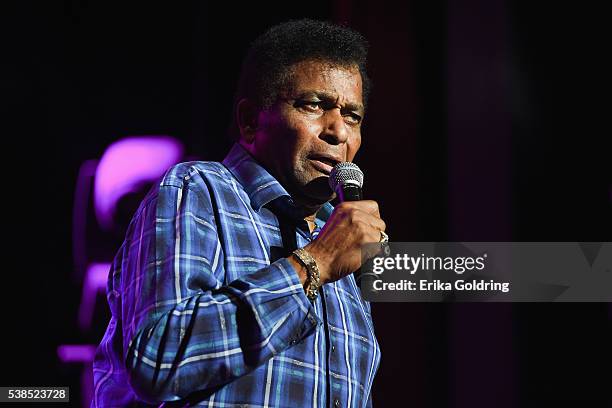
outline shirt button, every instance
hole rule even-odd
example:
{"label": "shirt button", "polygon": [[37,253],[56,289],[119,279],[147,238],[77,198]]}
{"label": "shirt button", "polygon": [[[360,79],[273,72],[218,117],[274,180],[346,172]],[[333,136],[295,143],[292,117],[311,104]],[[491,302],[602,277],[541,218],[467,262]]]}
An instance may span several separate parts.
{"label": "shirt button", "polygon": [[332,345],[331,347],[331,351],[334,352],[335,352],[335,345]]}
{"label": "shirt button", "polygon": [[334,406],[336,407],[340,407],[341,405],[340,401],[338,400],[340,399],[335,399],[334,402]]}

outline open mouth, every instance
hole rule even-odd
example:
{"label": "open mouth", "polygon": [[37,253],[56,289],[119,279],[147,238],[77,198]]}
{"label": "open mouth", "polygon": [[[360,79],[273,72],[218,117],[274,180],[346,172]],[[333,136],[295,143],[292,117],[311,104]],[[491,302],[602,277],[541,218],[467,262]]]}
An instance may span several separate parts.
{"label": "open mouth", "polygon": [[311,156],[309,159],[314,167],[321,172],[327,175],[329,175],[331,171],[336,164],[340,162],[340,161],[330,156],[315,155],[317,156]]}

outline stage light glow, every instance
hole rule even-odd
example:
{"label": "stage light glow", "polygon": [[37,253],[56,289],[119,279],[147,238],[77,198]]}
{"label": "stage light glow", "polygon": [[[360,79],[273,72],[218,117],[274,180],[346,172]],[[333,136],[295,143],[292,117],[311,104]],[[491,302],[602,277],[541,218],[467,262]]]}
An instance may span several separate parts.
{"label": "stage light glow", "polygon": [[122,139],[112,144],[107,148],[99,162],[96,172],[94,190],[94,200],[96,215],[102,228],[111,229],[113,225],[113,218],[117,202],[124,195],[137,190],[142,184],[155,181],[171,166],[181,160],[183,152],[183,145],[174,138],[167,136],[139,136]]}

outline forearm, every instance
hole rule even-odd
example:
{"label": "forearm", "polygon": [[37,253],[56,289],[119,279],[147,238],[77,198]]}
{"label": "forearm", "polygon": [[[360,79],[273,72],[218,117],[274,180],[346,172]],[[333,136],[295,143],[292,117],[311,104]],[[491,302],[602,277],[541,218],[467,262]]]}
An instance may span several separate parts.
{"label": "forearm", "polygon": [[183,300],[164,312],[159,318],[140,327],[133,337],[126,354],[126,365],[130,373],[130,382],[141,398],[151,401],[170,401],[184,398],[193,392],[207,390],[229,382],[251,371],[311,332],[319,321],[310,303],[304,294],[298,271],[293,267],[294,263],[291,259],[282,259],[267,267],[239,279],[214,291],[204,291]]}

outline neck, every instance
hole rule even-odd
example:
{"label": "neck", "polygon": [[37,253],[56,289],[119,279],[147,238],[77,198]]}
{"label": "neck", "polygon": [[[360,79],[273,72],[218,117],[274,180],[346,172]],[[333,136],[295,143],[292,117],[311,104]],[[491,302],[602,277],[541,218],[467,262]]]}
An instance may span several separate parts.
{"label": "neck", "polygon": [[297,199],[294,195],[294,201],[297,207],[301,210],[303,218],[306,222],[311,233],[314,230],[316,226],[315,222],[316,214],[322,206],[324,204],[316,203],[304,203],[304,201]]}
{"label": "neck", "polygon": [[314,220],[316,214],[325,203],[316,202],[313,200],[298,196],[295,194],[291,194],[295,204],[301,211],[305,220]]}

